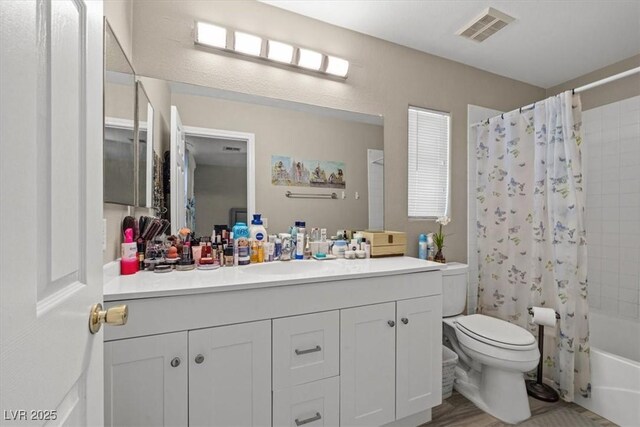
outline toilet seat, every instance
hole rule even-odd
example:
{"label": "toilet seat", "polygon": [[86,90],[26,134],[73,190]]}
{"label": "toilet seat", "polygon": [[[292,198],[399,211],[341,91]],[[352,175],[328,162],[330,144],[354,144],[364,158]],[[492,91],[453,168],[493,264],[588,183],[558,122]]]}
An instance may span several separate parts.
{"label": "toilet seat", "polygon": [[457,330],[471,338],[491,346],[509,350],[524,351],[530,350],[537,347],[535,337],[528,331],[520,327],[499,319],[488,316],[477,314],[457,318],[454,323]]}

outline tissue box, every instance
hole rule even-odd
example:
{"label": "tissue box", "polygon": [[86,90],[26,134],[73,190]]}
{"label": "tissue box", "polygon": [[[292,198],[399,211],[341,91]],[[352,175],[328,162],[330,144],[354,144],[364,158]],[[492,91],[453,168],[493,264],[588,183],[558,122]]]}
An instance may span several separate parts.
{"label": "tissue box", "polygon": [[406,235],[404,232],[388,231],[364,231],[362,233],[364,237],[371,245],[371,257],[402,256],[406,253]]}

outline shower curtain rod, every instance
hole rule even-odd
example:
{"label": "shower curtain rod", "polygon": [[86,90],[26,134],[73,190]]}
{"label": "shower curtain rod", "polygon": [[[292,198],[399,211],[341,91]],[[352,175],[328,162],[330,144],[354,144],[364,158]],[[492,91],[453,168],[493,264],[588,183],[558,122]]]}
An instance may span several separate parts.
{"label": "shower curtain rod", "polygon": [[[599,86],[609,83],[634,74],[640,73],[640,67],[636,67],[614,75],[607,77],[585,85],[579,87],[572,90],[573,93],[580,93]],[[508,112],[505,114],[509,114],[517,110],[521,111],[529,109],[535,106],[537,101],[533,103]],[[471,124],[470,127],[475,127],[484,123],[489,119],[486,119],[479,122]],[[501,114],[504,115],[505,113]]]}

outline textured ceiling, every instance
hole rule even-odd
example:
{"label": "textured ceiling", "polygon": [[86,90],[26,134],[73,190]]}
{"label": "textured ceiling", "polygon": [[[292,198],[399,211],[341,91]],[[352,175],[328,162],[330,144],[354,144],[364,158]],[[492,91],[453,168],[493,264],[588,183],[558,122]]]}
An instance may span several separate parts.
{"label": "textured ceiling", "polygon": [[[265,3],[342,27],[463,63],[498,74],[546,88],[550,87],[640,53],[640,0],[548,0],[544,1],[522,0],[499,1],[451,0],[413,0],[261,0]],[[471,41],[454,34],[488,7],[493,7],[515,18],[514,22],[482,43]]]}

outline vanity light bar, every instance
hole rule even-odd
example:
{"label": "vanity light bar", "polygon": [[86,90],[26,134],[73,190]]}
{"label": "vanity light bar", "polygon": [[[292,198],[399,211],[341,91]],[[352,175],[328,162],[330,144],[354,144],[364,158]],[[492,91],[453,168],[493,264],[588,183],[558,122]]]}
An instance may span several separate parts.
{"label": "vanity light bar", "polygon": [[256,35],[240,31],[233,31],[217,25],[196,21],[195,43],[201,45],[218,49],[232,53],[240,54],[288,65],[299,68],[346,79],[349,68],[349,62],[344,59],[328,55],[309,49],[295,46],[282,42],[262,38]]}
{"label": "vanity light bar", "polygon": [[262,38],[247,33],[235,31],[234,34],[234,50],[241,53],[254,56],[260,56],[262,48]]}
{"label": "vanity light bar", "polygon": [[267,59],[283,63],[290,64],[292,63],[294,55],[294,47],[288,44],[271,40],[268,40],[267,49]]}
{"label": "vanity light bar", "polygon": [[217,48],[225,49],[227,44],[227,31],[225,28],[202,22],[197,22],[196,31],[196,43]]}

